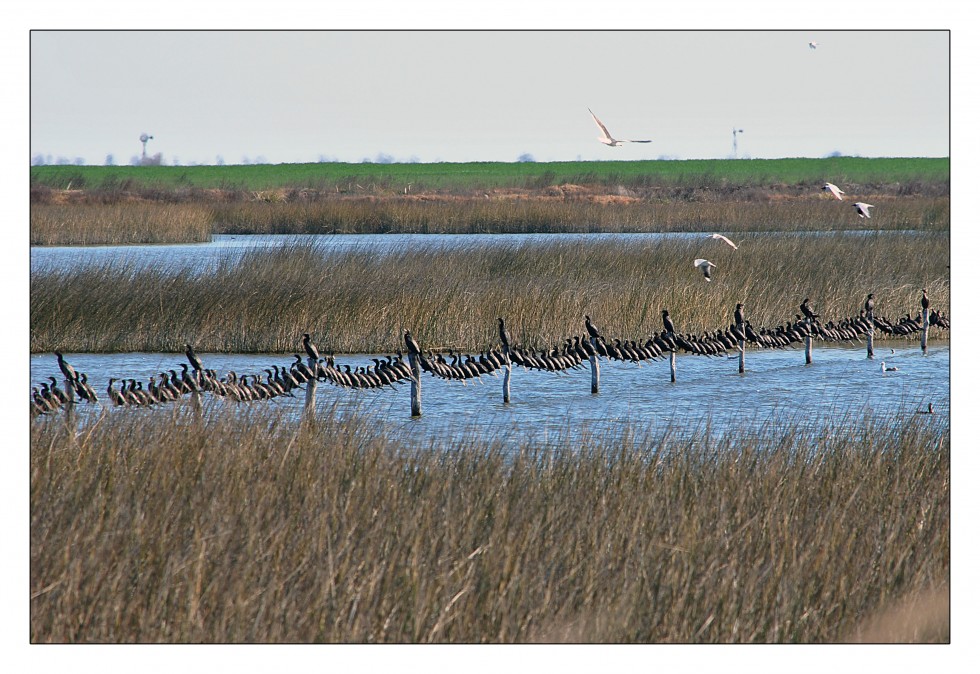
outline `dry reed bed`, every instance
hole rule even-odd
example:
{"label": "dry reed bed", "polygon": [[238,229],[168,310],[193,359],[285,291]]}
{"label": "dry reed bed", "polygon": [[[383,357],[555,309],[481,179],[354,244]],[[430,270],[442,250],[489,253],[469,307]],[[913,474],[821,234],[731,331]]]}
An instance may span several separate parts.
{"label": "dry reed bed", "polygon": [[873,222],[858,219],[849,204],[816,195],[810,198],[743,201],[634,200],[621,203],[595,203],[582,199],[534,199],[508,198],[419,201],[394,197],[383,200],[350,199],[278,202],[193,203],[127,202],[103,204],[33,204],[31,210],[31,245],[69,245],[196,242],[208,240],[211,233],[264,234],[303,233],[467,233],[707,231],[725,230],[730,232],[861,229],[871,224],[878,229],[949,230],[949,199],[877,195],[861,196],[876,205]]}
{"label": "dry reed bed", "polygon": [[[712,439],[696,432],[683,439],[670,430],[636,429],[615,437],[591,435],[548,449],[527,442],[513,455],[475,437],[437,446],[413,448],[380,433],[365,418],[340,421],[328,412],[313,425],[299,425],[273,413],[207,416],[198,421],[185,408],[167,416],[120,409],[76,433],[58,419],[33,425],[31,432],[31,642],[734,642],[949,641],[950,477],[948,426],[937,417],[870,422],[858,430],[828,427],[814,434],[795,429]],[[927,614],[892,616],[892,609],[918,603],[932,607]]]}
{"label": "dry reed bed", "polygon": [[[747,318],[757,327],[773,327],[794,317],[804,296],[826,321],[857,315],[867,292],[876,292],[878,314],[891,319],[917,312],[921,287],[928,287],[934,308],[949,310],[949,237],[945,232],[911,235],[743,235],[737,252],[707,237],[642,243],[606,242],[563,242],[439,250],[411,249],[388,254],[355,250],[328,254],[313,244],[250,252],[241,261],[224,263],[212,273],[198,274],[179,267],[142,270],[111,265],[31,275],[31,351],[115,352],[120,351],[180,352],[188,340],[201,352],[296,352],[303,332],[311,332],[323,352],[390,352],[402,346],[401,331],[409,328],[425,348],[454,348],[473,352],[497,344],[496,318],[505,317],[513,339],[523,346],[541,348],[584,331],[583,315],[588,314],[608,337],[639,338],[662,329],[661,309],[668,308],[679,331],[695,333],[729,326],[736,301],[744,303]],[[692,265],[694,257],[706,257],[718,265],[709,284]]]}
{"label": "dry reed bed", "polygon": [[104,204],[72,204],[32,205],[30,216],[30,245],[154,244],[207,242],[212,234],[213,213],[210,206],[202,204],[182,204],[147,202]]}

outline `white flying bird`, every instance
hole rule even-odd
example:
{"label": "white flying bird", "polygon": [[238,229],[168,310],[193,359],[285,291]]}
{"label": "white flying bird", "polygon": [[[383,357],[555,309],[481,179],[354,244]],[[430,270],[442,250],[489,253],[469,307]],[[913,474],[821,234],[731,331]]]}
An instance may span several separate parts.
{"label": "white flying bird", "polygon": [[816,49],[819,44],[819,43],[814,41],[810,41],[809,44],[810,49]]}
{"label": "white flying bird", "polygon": [[856,210],[860,218],[866,218],[870,219],[871,215],[869,209],[874,207],[873,205],[862,202],[857,202],[852,205]]}
{"label": "white flying bird", "polygon": [[589,111],[597,125],[598,125],[603,135],[597,138],[599,141],[611,147],[621,146],[624,142],[641,143],[648,143],[652,141],[648,140],[620,140],[614,139],[603,124],[589,108]]}
{"label": "white flying bird", "polygon": [[694,266],[702,271],[707,282],[710,282],[710,270],[712,267],[716,267],[716,265],[707,260],[703,259],[694,259]]}
{"label": "white flying bird", "polygon": [[843,200],[841,195],[845,194],[835,185],[828,182],[822,188],[822,190],[827,191],[833,194],[838,200]]}
{"label": "white flying bird", "polygon": [[709,236],[714,239],[719,239],[723,241],[737,251],[738,247],[730,239],[723,235],[714,233]]}

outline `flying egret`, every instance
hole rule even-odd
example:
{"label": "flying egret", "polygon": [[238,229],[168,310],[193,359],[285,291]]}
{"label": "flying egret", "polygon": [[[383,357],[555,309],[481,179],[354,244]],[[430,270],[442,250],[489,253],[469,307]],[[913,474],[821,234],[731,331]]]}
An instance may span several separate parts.
{"label": "flying egret", "polygon": [[814,41],[810,41],[809,44],[809,48],[814,50],[818,47],[819,43]]}
{"label": "flying egret", "polygon": [[862,202],[857,202],[852,205],[856,210],[860,218],[866,218],[870,219],[871,215],[869,209],[874,207],[873,205]]}
{"label": "flying egret", "polygon": [[694,259],[694,266],[700,269],[704,275],[706,281],[710,283],[710,270],[712,267],[716,267],[716,265],[707,260],[703,259]]}
{"label": "flying egret", "polygon": [[611,147],[616,147],[621,146],[624,142],[641,143],[648,143],[652,141],[648,140],[631,140],[627,139],[623,140],[618,140],[613,138],[605,126],[591,110],[590,108],[589,111],[597,125],[598,125],[603,135],[598,138],[599,141]]}
{"label": "flying egret", "polygon": [[730,239],[723,235],[714,233],[709,236],[714,239],[718,239],[723,241],[737,251],[738,247]]}
{"label": "flying egret", "polygon": [[839,200],[843,200],[841,195],[845,194],[835,185],[828,182],[822,188],[822,190],[830,192],[835,197]]}

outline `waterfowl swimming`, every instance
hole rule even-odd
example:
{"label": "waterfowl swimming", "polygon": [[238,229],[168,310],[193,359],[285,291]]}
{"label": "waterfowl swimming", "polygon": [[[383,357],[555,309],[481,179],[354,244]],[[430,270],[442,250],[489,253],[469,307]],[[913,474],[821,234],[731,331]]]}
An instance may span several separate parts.
{"label": "waterfowl swimming", "polygon": [[882,373],[887,372],[894,371],[898,371],[899,369],[898,367],[894,366],[886,366],[886,362],[885,364],[884,360],[881,364],[881,369]]}
{"label": "waterfowl swimming", "polygon": [[717,266],[706,259],[694,259],[694,265],[695,267],[700,269],[702,272],[706,281],[710,282],[710,269]]}
{"label": "waterfowl swimming", "polygon": [[873,205],[862,202],[855,202],[853,205],[859,217],[871,219],[871,215],[869,209],[874,207]]}
{"label": "waterfowl swimming", "polygon": [[934,414],[934,408],[932,403],[928,403],[928,406],[926,410],[917,410],[918,415],[919,414]]}
{"label": "waterfowl swimming", "polygon": [[315,361],[319,359],[319,353],[317,347],[311,340],[309,333],[304,333],[302,343],[307,355]]}
{"label": "waterfowl swimming", "polygon": [[603,143],[611,147],[617,147],[626,142],[639,143],[650,143],[650,140],[618,140],[613,138],[605,126],[589,108],[589,111],[602,133],[598,140]]}
{"label": "waterfowl swimming", "polygon": [[828,182],[821,189],[830,193],[839,200],[843,200],[841,195],[845,194],[835,185]]}

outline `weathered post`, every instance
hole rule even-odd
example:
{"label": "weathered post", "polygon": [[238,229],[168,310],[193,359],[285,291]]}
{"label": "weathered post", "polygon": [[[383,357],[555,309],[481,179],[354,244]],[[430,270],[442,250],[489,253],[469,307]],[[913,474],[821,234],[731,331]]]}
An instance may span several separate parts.
{"label": "weathered post", "polygon": [[412,372],[411,383],[411,417],[417,417],[421,416],[421,371],[419,359],[420,355],[410,351],[408,355],[410,367]]}
{"label": "weathered post", "polygon": [[807,332],[805,336],[805,364],[807,365],[812,364],[812,330],[811,321],[808,317],[805,321]]}
{"label": "weathered post", "polygon": [[927,353],[928,330],[929,326],[929,311],[927,307],[922,308],[922,324],[921,345],[921,349],[924,354]]}
{"label": "weathered post", "polygon": [[873,350],[874,346],[873,329],[874,331],[873,324],[869,327],[867,335],[867,359],[874,359],[874,352]]}
{"label": "weathered post", "polygon": [[676,382],[676,352],[673,350],[671,350],[670,355],[670,379],[672,383]]}
{"label": "weathered post", "polygon": [[306,384],[306,390],[304,406],[304,415],[312,415],[315,409],[316,392],[318,381],[317,377],[319,366],[318,359],[308,356],[307,360],[307,364],[312,373]]}
{"label": "weathered post", "polygon": [[739,374],[744,374],[745,370],[745,342],[744,338],[738,340],[739,353],[738,366],[738,370]]}
{"label": "weathered post", "polygon": [[75,416],[76,397],[76,393],[73,380],[66,377],[64,380],[65,394],[67,398],[67,402],[64,407],[66,412],[66,422],[73,425]]}
{"label": "weathered post", "polygon": [[600,370],[598,356],[598,346],[596,337],[590,337],[590,341],[593,347],[593,352],[589,356],[592,377],[591,380],[591,394],[599,394]]}
{"label": "weathered post", "polygon": [[510,382],[512,369],[508,345],[503,348],[504,364],[503,391],[503,401],[506,405],[510,403]]}

